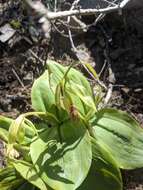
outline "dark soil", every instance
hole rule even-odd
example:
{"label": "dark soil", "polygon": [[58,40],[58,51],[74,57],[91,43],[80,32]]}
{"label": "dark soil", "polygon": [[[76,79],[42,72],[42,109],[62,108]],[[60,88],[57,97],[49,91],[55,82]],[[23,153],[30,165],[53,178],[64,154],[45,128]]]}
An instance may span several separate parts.
{"label": "dark soil", "polygon": [[[102,79],[106,85],[107,84],[112,83],[114,87],[111,103],[112,105],[127,111],[131,113],[140,123],[143,127],[143,104],[142,106],[143,98],[143,79],[142,81],[143,73],[143,20],[143,10],[133,10],[124,12],[121,16],[114,14],[109,15],[101,22],[95,27],[90,28],[86,35],[86,44],[94,58],[96,64],[95,68],[97,72],[100,72],[106,60],[107,62],[103,72],[102,73]],[[110,77],[108,71],[109,65],[111,68],[113,77]]]}
{"label": "dark soil", "polygon": [[[111,100],[109,106],[117,107],[130,113],[134,117],[138,120],[142,128],[143,126],[143,69],[143,9],[139,10],[125,11],[121,16],[114,14],[109,15],[101,22],[95,27],[92,26],[87,33],[85,39],[86,45],[91,52],[91,54],[94,59],[96,64],[95,68],[97,72],[100,72],[106,60],[107,64],[102,74],[102,79],[105,84],[113,83],[113,91]],[[123,171],[124,190],[143,190],[143,179],[142,175],[143,169],[139,169],[132,171]],[[113,77],[109,75],[109,67],[111,68]]]}
{"label": "dark soil", "polygon": [[[143,79],[142,81],[143,73],[143,19],[139,19],[142,15],[143,10],[133,10],[131,11],[126,11],[120,16],[117,14],[112,14],[107,16],[96,26],[91,26],[86,34],[75,37],[74,41],[78,40],[78,45],[83,44],[87,48],[89,53],[96,64],[95,68],[97,72],[100,72],[105,62],[107,62],[101,76],[101,78],[107,86],[111,83],[113,84],[113,91],[109,106],[117,107],[130,113],[140,122],[141,126],[143,126]],[[44,69],[44,65],[39,61],[39,57],[44,60],[46,57],[58,60],[60,62],[66,62],[73,61],[73,55],[70,49],[68,40],[62,37],[58,34],[52,36],[52,39],[50,43],[46,45],[40,42],[30,44],[27,42],[23,45],[22,41],[14,48],[10,49],[6,48],[6,45],[0,45],[0,114],[3,115],[15,118],[19,113],[31,110],[30,99],[30,92],[33,81],[41,74]],[[142,175],[143,169],[140,169],[132,171],[123,171],[124,187],[125,190],[143,190],[143,179]],[[110,66],[114,75],[114,80],[110,81],[111,78],[108,71],[109,66]],[[1,156],[3,148],[0,142],[0,164],[1,162]],[[31,52],[31,49],[37,55],[37,59]],[[25,36],[31,40],[28,34]]]}

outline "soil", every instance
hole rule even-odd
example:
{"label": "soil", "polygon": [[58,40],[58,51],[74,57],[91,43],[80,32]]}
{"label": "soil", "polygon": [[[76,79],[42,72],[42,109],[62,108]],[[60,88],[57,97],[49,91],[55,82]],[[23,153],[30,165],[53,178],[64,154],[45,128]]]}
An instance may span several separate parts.
{"label": "soil", "polygon": [[[143,79],[142,81],[143,73],[143,20],[141,19],[143,10],[136,10],[125,11],[122,15],[112,14],[105,17],[100,23],[95,26],[91,26],[86,34],[78,34],[74,39],[77,46],[83,46],[93,62],[95,63],[95,70],[99,73],[104,66],[105,66],[101,74],[101,79],[105,84],[107,86],[112,83],[113,87],[112,96],[107,106],[117,107],[130,113],[138,120],[143,128]],[[69,40],[55,32],[48,43],[35,42],[30,43],[24,40],[25,44],[21,41],[13,48],[9,49],[6,44],[0,44],[0,114],[3,115],[14,118],[21,113],[31,110],[30,99],[30,92],[34,79],[38,77],[44,70],[44,64],[41,63],[40,59],[45,60],[47,57],[51,59],[56,59],[58,62],[67,64],[75,59],[71,51]],[[143,190],[143,179],[142,175],[143,169],[138,169],[133,171],[123,171],[124,190]],[[1,158],[2,144],[0,144],[0,164],[1,162]],[[28,34],[24,34],[27,38],[31,40]],[[86,20],[88,23],[92,20],[90,18]],[[109,74],[109,68],[113,72]],[[109,76],[113,75],[113,77]]]}
{"label": "soil", "polygon": [[[143,107],[142,103],[143,99],[143,79],[142,81],[143,73],[143,28],[142,30],[143,22],[143,9],[137,10],[133,10],[125,11],[122,15],[114,14],[109,15],[101,22],[95,27],[91,27],[86,34],[86,44],[94,58],[96,64],[95,68],[97,72],[100,72],[104,65],[106,60],[107,62],[103,72],[102,73],[102,80],[107,84],[112,83],[114,87],[111,104],[117,107],[127,111],[131,113],[140,123],[143,127]],[[109,76],[109,66],[112,71]]]}

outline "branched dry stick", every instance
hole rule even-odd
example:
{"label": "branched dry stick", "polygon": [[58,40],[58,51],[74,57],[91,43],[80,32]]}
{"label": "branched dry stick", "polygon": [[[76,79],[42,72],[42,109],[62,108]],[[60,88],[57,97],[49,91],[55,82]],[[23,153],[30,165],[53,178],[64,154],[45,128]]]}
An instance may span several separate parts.
{"label": "branched dry stick", "polygon": [[[72,39],[72,34],[69,26],[68,28],[68,32],[71,45],[73,51],[80,62],[84,68],[91,77],[92,78],[102,87],[105,89],[106,89],[106,86],[97,78],[93,75],[94,74],[90,72],[85,63],[81,57],[80,53],[81,55],[81,53],[82,52],[78,51],[74,44],[73,37]],[[73,10],[76,5],[77,5],[80,0],[75,0],[72,5],[71,9],[69,10]],[[70,15],[67,19],[67,22],[69,25],[70,21],[70,17],[71,19]]]}
{"label": "branched dry stick", "polygon": [[[79,16],[93,15],[102,13],[103,14],[120,10],[131,0],[124,0],[118,5],[112,6],[114,7],[110,7],[99,9],[74,9],[76,4],[81,0],[75,0],[73,4],[72,5],[71,9],[67,11],[63,11],[53,12],[50,11],[39,1],[34,2],[30,0],[25,0],[36,12],[40,14],[46,18],[50,21],[51,20],[61,19],[64,18],[68,18],[68,24],[70,20],[70,17]],[[72,45],[73,50],[76,54],[80,61],[82,63],[82,61],[78,55],[78,52],[75,46],[73,41],[71,31],[69,27],[68,29],[69,36],[71,43],[71,47]],[[102,87],[106,89],[106,87],[102,82],[98,80],[98,82]],[[91,76],[95,79],[94,75],[93,77],[92,75],[84,64],[82,64],[86,70],[88,71]]]}
{"label": "branched dry stick", "polygon": [[[72,16],[72,18],[80,28],[80,29],[84,30],[83,31],[87,29],[87,28],[86,24],[85,24],[75,16]],[[81,0],[74,0],[74,2],[72,4],[70,11],[75,9],[75,8],[78,4],[80,1]],[[71,17],[69,16],[68,15],[67,22],[70,27],[70,21]]]}
{"label": "branched dry stick", "polygon": [[78,51],[74,44],[73,37],[72,39],[72,34],[70,29],[68,29],[68,32],[70,41],[72,48],[73,51],[82,65],[89,75],[90,77],[91,75],[91,78],[95,80],[102,88],[106,90],[107,88],[104,83],[94,76],[89,70],[86,66],[86,65],[83,60],[82,58],[81,60],[80,51]]}
{"label": "branched dry stick", "polygon": [[[96,19],[95,20],[93,24],[92,23],[92,27],[94,25],[95,26],[100,20],[104,18],[106,14],[104,13],[100,13]],[[115,4],[117,0],[114,0],[113,3]],[[110,3],[108,7],[111,7],[111,5]]]}
{"label": "branched dry stick", "polygon": [[37,1],[33,3],[33,1],[29,0],[25,0],[35,11],[44,16],[49,20],[52,20],[64,18],[70,16],[80,16],[93,15],[101,13],[107,13],[116,11],[121,9],[130,1],[132,0],[123,0],[120,4],[113,7],[109,7],[100,9],[75,9],[64,11],[52,12],[47,9],[40,1]]}

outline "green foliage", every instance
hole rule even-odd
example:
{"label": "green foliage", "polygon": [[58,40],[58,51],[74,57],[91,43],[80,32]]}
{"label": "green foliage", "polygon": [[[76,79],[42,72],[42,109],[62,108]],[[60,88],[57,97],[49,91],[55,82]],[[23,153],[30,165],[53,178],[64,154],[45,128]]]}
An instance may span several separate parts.
{"label": "green foliage", "polygon": [[7,162],[6,168],[0,170],[0,189],[5,190],[24,190],[22,189],[34,190],[38,189],[45,190],[87,190],[91,189],[98,190],[122,190],[122,180],[120,168],[127,169],[133,169],[143,166],[142,155],[143,157],[143,131],[135,120],[130,116],[127,113],[113,109],[98,109],[98,103],[86,78],[78,71],[72,68],[63,66],[53,61],[47,61],[47,68],[43,74],[34,82],[31,93],[32,105],[35,111],[22,114],[14,120],[0,116],[0,138],[6,143],[6,149],[5,158]]}
{"label": "green foliage", "polygon": [[[90,168],[92,157],[92,148],[90,140],[88,137],[88,134],[83,124],[79,121],[70,121],[70,120],[63,123],[60,127],[61,138],[59,136],[57,128],[59,127],[48,128],[37,137],[31,145],[30,148],[30,152],[32,160],[38,172],[41,173],[40,175],[47,185],[49,185],[54,189],[64,190],[69,189],[70,190],[77,188],[83,181],[86,177]],[[37,147],[38,149],[40,151],[37,151]]]}
{"label": "green foliage", "polygon": [[93,123],[93,128],[97,139],[99,140],[100,144],[103,144],[108,150],[112,155],[117,162],[119,167],[125,169],[131,169],[138,168],[143,166],[143,151],[142,147],[143,143],[143,130],[141,129],[136,121],[126,113],[124,112],[113,109],[101,109],[96,115],[96,117]]}

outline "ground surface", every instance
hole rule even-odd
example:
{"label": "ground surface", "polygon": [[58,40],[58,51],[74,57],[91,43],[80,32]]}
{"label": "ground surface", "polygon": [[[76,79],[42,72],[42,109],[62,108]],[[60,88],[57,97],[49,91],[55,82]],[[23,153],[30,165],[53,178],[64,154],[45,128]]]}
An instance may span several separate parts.
{"label": "ground surface", "polygon": [[[74,39],[78,46],[83,45],[85,49],[91,56],[96,65],[95,68],[99,73],[104,64],[105,66],[101,75],[101,78],[107,86],[111,83],[113,84],[113,92],[109,104],[109,106],[117,107],[130,113],[140,122],[141,126],[143,126],[143,52],[143,20],[139,18],[143,15],[143,10],[125,12],[122,16],[116,15],[109,15],[99,24],[90,28],[87,33],[83,35],[79,35]],[[52,36],[52,39],[50,43],[32,42],[32,43],[20,41],[14,48],[9,48],[4,44],[0,44],[0,114],[7,116],[13,117],[15,118],[18,114],[32,109],[30,105],[30,90],[34,79],[40,75],[44,68],[43,64],[40,62],[39,57],[44,60],[47,55],[50,58],[55,59],[62,63],[62,62],[66,63],[72,60],[73,61],[68,40],[62,37],[58,34]],[[135,171],[123,171],[124,187],[125,190],[143,190],[143,178],[142,176],[143,168]],[[113,78],[109,77],[109,66],[111,67]],[[31,40],[30,35],[26,35],[27,38]],[[2,150],[2,145],[0,145],[0,155]]]}

